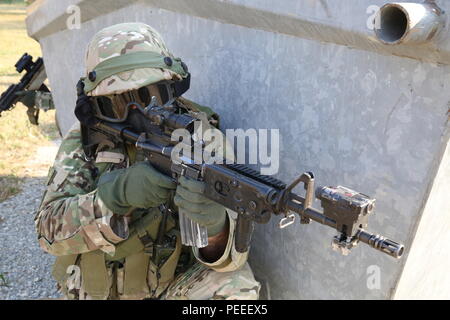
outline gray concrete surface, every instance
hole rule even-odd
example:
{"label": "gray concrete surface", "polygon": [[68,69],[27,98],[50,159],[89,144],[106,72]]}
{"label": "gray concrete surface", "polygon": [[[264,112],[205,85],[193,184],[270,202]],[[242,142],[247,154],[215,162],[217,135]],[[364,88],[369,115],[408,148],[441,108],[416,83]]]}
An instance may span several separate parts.
{"label": "gray concrete surface", "polygon": [[[281,137],[281,169],[277,177],[289,182],[302,171],[314,171],[318,185],[345,185],[377,198],[377,213],[369,220],[371,229],[406,244],[408,254],[424,209],[443,158],[444,149],[449,137],[448,115],[450,94],[449,71],[449,42],[443,40],[449,29],[443,30],[440,40],[435,43],[418,46],[387,46],[379,44],[367,26],[367,8],[372,5],[382,6],[386,1],[287,0],[276,1],[230,0],[130,1],[127,7],[123,2],[52,0],[35,1],[31,8],[27,22],[29,34],[40,42],[62,129],[66,131],[74,120],[75,84],[84,71],[83,62],[86,45],[93,34],[102,28],[119,22],[136,21],[148,23],[160,31],[172,51],[187,63],[192,74],[191,90],[184,96],[214,108],[221,115],[224,128],[279,128]],[[380,299],[393,298],[408,256],[401,260],[394,260],[362,245],[345,258],[329,249],[333,231],[317,224],[306,226],[298,224],[279,231],[275,217],[269,224],[258,227],[253,240],[250,262],[258,278],[268,285],[272,299]],[[78,4],[81,9],[81,29],[66,30],[66,9],[69,4]],[[440,217],[448,215],[450,204],[445,192],[436,195],[443,204]],[[379,287],[367,284],[373,279],[372,270],[379,270]],[[437,1],[445,9],[449,12],[450,2]],[[428,233],[423,236],[432,239],[434,235]]]}
{"label": "gray concrete surface", "polygon": [[442,160],[440,168],[436,177],[428,200],[425,206],[423,214],[406,263],[399,282],[398,288],[394,297],[396,299],[420,299],[424,297],[428,299],[449,299],[450,295],[450,275],[448,271],[450,264],[450,256],[448,253],[448,243],[450,243],[450,227],[449,200],[448,200],[450,188],[450,144],[448,143]]}

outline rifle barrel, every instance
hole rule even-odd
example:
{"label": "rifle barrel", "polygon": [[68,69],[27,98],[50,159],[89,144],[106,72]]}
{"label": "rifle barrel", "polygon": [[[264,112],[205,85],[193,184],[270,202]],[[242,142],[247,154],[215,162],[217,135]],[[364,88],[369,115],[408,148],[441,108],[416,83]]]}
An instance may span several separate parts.
{"label": "rifle barrel", "polygon": [[[395,258],[400,258],[404,252],[404,246],[394,241],[377,234],[371,233],[363,229],[359,229],[356,234],[357,239],[375,249]],[[288,209],[297,213],[305,217],[324,225],[326,225],[334,229],[337,229],[337,222],[327,217],[319,211],[313,208],[308,208],[304,209],[303,198],[295,194],[291,194],[291,199],[288,203]]]}
{"label": "rifle barrel", "polygon": [[391,256],[395,258],[399,258],[403,255],[404,251],[404,246],[401,244],[395,242],[380,235],[371,233],[364,230],[365,229],[360,229],[357,234],[357,239],[364,243],[365,243],[373,248]]}

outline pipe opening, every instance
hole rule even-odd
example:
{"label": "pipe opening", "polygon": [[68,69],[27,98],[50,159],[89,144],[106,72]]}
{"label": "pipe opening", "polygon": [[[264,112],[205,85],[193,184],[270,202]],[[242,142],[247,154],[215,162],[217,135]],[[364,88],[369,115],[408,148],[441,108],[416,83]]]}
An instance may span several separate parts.
{"label": "pipe opening", "polygon": [[404,247],[402,246],[399,250],[397,256],[399,258],[403,255],[404,251]]}
{"label": "pipe opening", "polygon": [[408,15],[402,8],[395,6],[390,6],[388,5],[381,9],[378,19],[379,19],[379,28],[376,29],[376,33],[379,39],[387,43],[396,43],[404,37],[407,32],[408,28]]}

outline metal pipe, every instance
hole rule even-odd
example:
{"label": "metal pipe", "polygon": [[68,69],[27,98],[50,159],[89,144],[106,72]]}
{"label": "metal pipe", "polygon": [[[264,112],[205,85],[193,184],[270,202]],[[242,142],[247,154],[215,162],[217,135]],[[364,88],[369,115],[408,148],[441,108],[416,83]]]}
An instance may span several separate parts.
{"label": "metal pipe", "polygon": [[425,3],[421,4],[415,3],[389,3],[381,7],[375,19],[375,26],[374,30],[378,40],[385,44],[391,45],[402,44],[420,44],[428,42],[436,38],[436,36],[443,27],[445,23],[444,14],[442,10],[433,3]]}

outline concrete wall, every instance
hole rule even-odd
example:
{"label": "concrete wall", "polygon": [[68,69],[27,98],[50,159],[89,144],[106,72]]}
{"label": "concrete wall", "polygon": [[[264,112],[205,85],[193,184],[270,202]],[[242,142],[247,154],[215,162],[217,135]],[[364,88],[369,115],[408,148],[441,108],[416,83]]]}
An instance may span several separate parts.
{"label": "concrete wall", "polygon": [[428,200],[426,204],[403,272],[399,281],[398,288],[395,293],[394,299],[420,299],[425,297],[431,299],[449,299],[450,295],[450,275],[448,271],[450,264],[450,256],[448,253],[448,245],[450,242],[450,207],[449,203],[450,181],[450,144],[447,143],[446,150],[443,157],[440,168],[436,177]]}
{"label": "concrete wall", "polygon": [[[370,228],[406,244],[406,257],[399,261],[361,245],[346,258],[330,250],[333,231],[317,224],[306,226],[297,224],[279,231],[276,218],[266,225],[258,226],[252,245],[250,263],[258,278],[267,285],[269,297],[277,299],[380,299],[392,298],[398,283],[420,220],[440,165],[449,136],[448,115],[450,95],[448,42],[418,46],[387,46],[379,44],[367,26],[369,15],[366,10],[371,5],[381,6],[385,1],[290,0],[278,1],[234,0],[159,0],[136,1],[38,0],[31,6],[27,22],[29,34],[40,42],[62,129],[66,131],[74,120],[75,84],[83,72],[85,48],[92,35],[100,29],[115,23],[134,21],[146,22],[160,31],[170,49],[187,63],[192,74],[191,90],[184,96],[214,108],[221,115],[224,128],[279,128],[281,137],[281,168],[277,177],[288,182],[303,171],[314,171],[318,185],[345,185],[377,198],[377,212],[369,221]],[[81,9],[81,29],[66,29],[66,7],[76,3]],[[436,196],[441,202],[440,218],[449,214],[448,183]],[[379,271],[380,287],[367,285]],[[439,5],[449,11],[450,3],[438,0]],[[424,233],[424,237],[432,240],[433,234]],[[440,36],[444,38],[448,33],[447,28]]]}

